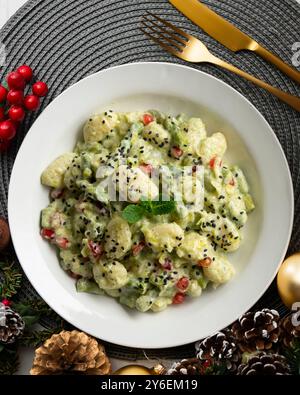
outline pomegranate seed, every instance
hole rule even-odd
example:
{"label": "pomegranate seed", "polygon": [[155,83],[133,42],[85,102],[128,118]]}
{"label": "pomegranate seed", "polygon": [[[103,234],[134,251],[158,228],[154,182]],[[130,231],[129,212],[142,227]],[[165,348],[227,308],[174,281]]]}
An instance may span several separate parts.
{"label": "pomegranate seed", "polygon": [[99,258],[103,253],[103,249],[102,245],[96,243],[92,241],[89,241],[88,244],[88,246],[90,250],[95,258]]}
{"label": "pomegranate seed", "polygon": [[24,110],[21,106],[14,105],[9,109],[8,114],[10,119],[15,122],[20,122],[24,119],[25,115],[25,111]]}
{"label": "pomegranate seed", "polygon": [[174,146],[174,147],[171,148],[171,154],[174,158],[179,159],[183,154],[182,148],[181,150],[179,147]]}
{"label": "pomegranate seed", "polygon": [[21,90],[17,90],[13,89],[9,91],[7,95],[7,102],[12,105],[21,105],[23,104],[24,96],[23,92]]}
{"label": "pomegranate seed", "polygon": [[209,161],[209,165],[211,169],[213,169],[215,165],[216,157],[214,157]]}
{"label": "pomegranate seed", "polygon": [[2,304],[6,306],[10,306],[12,302],[11,301],[7,299],[3,299],[2,302]]}
{"label": "pomegranate seed", "polygon": [[46,95],[48,91],[48,87],[46,83],[42,81],[37,81],[37,82],[33,84],[32,89],[33,93],[37,96],[41,97],[46,96]]}
{"label": "pomegranate seed", "polygon": [[21,65],[17,70],[17,71],[25,80],[25,81],[29,82],[32,78],[33,74],[33,70],[27,65]]}
{"label": "pomegranate seed", "polygon": [[50,194],[50,195],[52,199],[56,199],[62,197],[63,193],[64,193],[64,189],[57,188],[59,189],[53,189]]}
{"label": "pomegranate seed", "polygon": [[168,258],[167,257],[162,265],[162,267],[166,270],[171,270],[172,268],[172,261]]}
{"label": "pomegranate seed", "polygon": [[207,257],[208,258],[205,258],[201,260],[200,259],[197,263],[198,266],[206,268],[210,266],[212,261],[211,258]]}
{"label": "pomegranate seed", "polygon": [[143,117],[143,122],[145,126],[154,121],[154,117],[150,114],[144,114]]}
{"label": "pomegranate seed", "polygon": [[12,121],[10,120],[7,120],[0,122],[0,139],[3,140],[9,140],[13,139],[16,133],[16,127]]}
{"label": "pomegranate seed", "polygon": [[4,102],[6,99],[8,91],[7,90],[4,86],[0,85],[0,103]]}
{"label": "pomegranate seed", "polygon": [[189,279],[186,277],[181,277],[183,278],[179,279],[176,285],[176,286],[179,290],[184,292],[185,291],[186,291],[189,285]]}
{"label": "pomegranate seed", "polygon": [[150,164],[141,164],[139,167],[143,172],[149,175],[151,174],[153,170],[153,166]]}
{"label": "pomegranate seed", "polygon": [[35,95],[27,95],[24,100],[24,104],[27,110],[31,111],[35,111],[39,107],[40,101],[39,97]]}
{"label": "pomegranate seed", "polygon": [[22,90],[25,88],[26,82],[23,76],[19,73],[15,71],[10,73],[9,73],[7,77],[7,82],[10,89],[18,89]]}
{"label": "pomegranate seed", "polygon": [[69,240],[67,238],[63,237],[59,237],[55,239],[55,242],[58,247],[62,249],[67,249],[69,246]]}
{"label": "pomegranate seed", "polygon": [[51,240],[54,238],[55,234],[55,233],[52,229],[44,228],[41,231],[41,235],[44,239]]}
{"label": "pomegranate seed", "polygon": [[174,298],[173,296],[172,304],[182,304],[184,302],[185,296],[185,295],[179,292],[180,293],[175,294]]}
{"label": "pomegranate seed", "polygon": [[136,256],[142,251],[145,246],[145,242],[143,241],[140,242],[140,243],[135,246],[133,246],[132,250],[133,256]]}

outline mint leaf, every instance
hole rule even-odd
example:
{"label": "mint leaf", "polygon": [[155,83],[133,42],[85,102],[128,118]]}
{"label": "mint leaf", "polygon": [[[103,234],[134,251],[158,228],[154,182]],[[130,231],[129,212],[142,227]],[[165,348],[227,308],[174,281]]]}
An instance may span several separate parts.
{"label": "mint leaf", "polygon": [[122,211],[122,216],[127,222],[132,224],[137,222],[143,218],[145,211],[143,207],[138,205],[130,204]]}
{"label": "mint leaf", "polygon": [[174,200],[166,201],[161,200],[155,201],[141,200],[140,205],[149,213],[153,215],[161,215],[170,213],[175,210],[176,206],[176,204]]}

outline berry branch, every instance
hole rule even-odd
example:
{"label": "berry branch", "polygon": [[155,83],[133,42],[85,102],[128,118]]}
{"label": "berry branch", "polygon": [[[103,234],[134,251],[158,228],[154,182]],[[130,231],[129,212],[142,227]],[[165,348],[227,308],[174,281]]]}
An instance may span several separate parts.
{"label": "berry branch", "polygon": [[[22,65],[15,71],[10,72],[7,76],[6,82],[0,85],[0,152],[3,152],[8,149],[11,141],[15,136],[20,123],[23,121],[27,111],[33,111],[37,110],[40,104],[40,98],[45,96],[48,92],[48,88],[46,83],[42,81],[37,81],[30,85],[33,78],[33,70],[27,65]],[[24,97],[24,91],[27,85],[31,86],[32,93],[28,94]]]}

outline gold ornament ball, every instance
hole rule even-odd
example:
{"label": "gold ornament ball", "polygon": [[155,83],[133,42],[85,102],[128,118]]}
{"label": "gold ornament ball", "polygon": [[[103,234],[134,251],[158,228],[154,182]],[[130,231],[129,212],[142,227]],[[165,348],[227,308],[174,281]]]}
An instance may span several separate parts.
{"label": "gold ornament ball", "polygon": [[280,297],[285,305],[290,309],[295,302],[300,302],[300,253],[296,253],[285,260],[282,264],[279,270],[277,277],[277,285]]}
{"label": "gold ornament ball", "polygon": [[159,364],[151,368],[150,368],[140,365],[128,365],[121,368],[114,372],[114,375],[159,375],[164,374],[165,370],[164,366],[160,364]]}

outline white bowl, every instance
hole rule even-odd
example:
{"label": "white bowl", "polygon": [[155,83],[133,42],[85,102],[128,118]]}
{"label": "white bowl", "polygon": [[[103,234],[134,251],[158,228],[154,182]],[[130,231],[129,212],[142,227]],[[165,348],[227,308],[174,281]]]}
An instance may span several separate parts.
{"label": "white bowl", "polygon": [[[266,121],[250,102],[228,85],[207,74],[188,67],[165,63],[137,63],[112,68],[89,76],[68,89],[53,101],[34,123],[23,142],[15,162],[10,181],[8,205],[11,233],[16,252],[27,277],[40,295],[58,314],[78,328],[104,340],[126,346],[146,348],[158,348],[175,346],[192,342],[212,334],[230,324],[253,305],[269,286],[286,252],[291,233],[293,216],[293,189],[288,165],[278,140]],[[256,205],[256,210],[251,215],[244,231],[244,241],[238,253],[230,257],[238,272],[232,281],[216,290],[204,292],[200,298],[191,299],[180,306],[172,306],[160,313],[142,313],[132,311],[117,303],[113,298],[86,294],[76,292],[74,281],[61,269],[54,249],[40,237],[39,228],[40,211],[48,204],[48,190],[41,185],[40,176],[43,169],[57,156],[72,149],[81,132],[82,126],[90,114],[108,108],[118,111],[128,111],[155,108],[174,114],[181,112],[202,117],[209,132],[222,131],[228,139],[228,160],[241,166],[247,176]]]}

